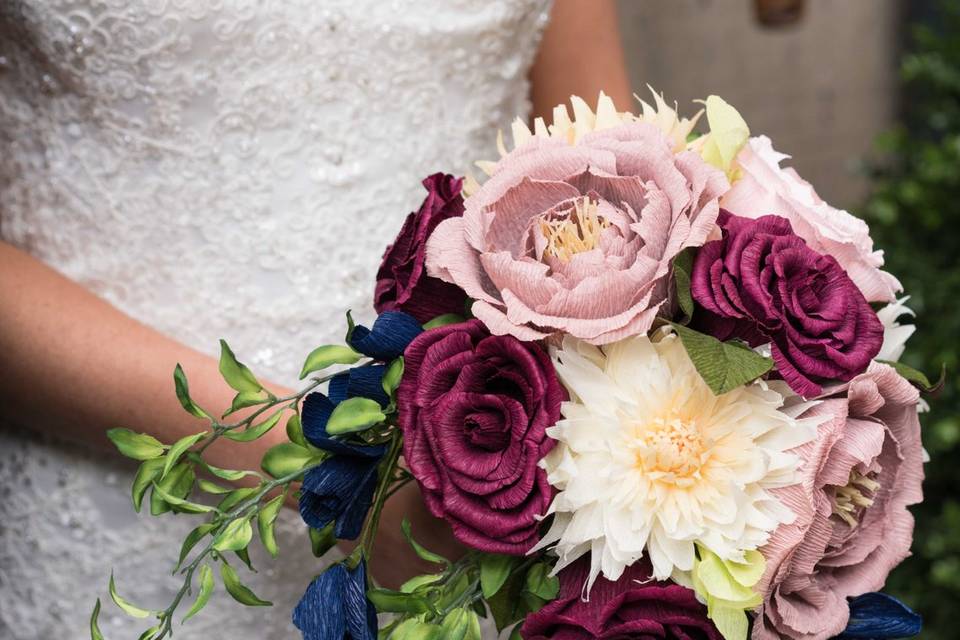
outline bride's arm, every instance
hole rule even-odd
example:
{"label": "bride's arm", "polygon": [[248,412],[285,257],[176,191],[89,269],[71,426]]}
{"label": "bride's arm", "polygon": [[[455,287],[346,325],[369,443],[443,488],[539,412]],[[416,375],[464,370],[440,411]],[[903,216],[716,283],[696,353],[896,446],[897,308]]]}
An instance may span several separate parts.
{"label": "bride's arm", "polygon": [[[205,424],[184,412],[173,392],[172,372],[177,362],[181,363],[189,378],[191,394],[199,404],[217,411],[229,407],[233,393],[220,377],[216,360],[193,350],[137,322],[36,259],[0,241],[0,381],[0,426],[13,423],[96,445],[109,446],[104,430],[120,426],[152,434],[167,444],[204,428]],[[282,429],[276,429],[257,442],[240,445],[223,439],[207,450],[212,464],[232,468],[257,468],[262,451],[285,438]],[[278,394],[285,390],[272,388]]]}
{"label": "bride's arm", "polygon": [[633,109],[634,103],[625,64],[614,0],[556,0],[535,61],[530,73],[532,102],[534,115],[543,117],[549,122],[553,107],[567,101],[571,95],[578,95],[593,105],[601,89],[611,97],[618,110]]}
{"label": "bride's arm", "polygon": [[[36,259],[0,241],[0,426],[18,424],[112,449],[104,433],[108,427],[121,426],[152,434],[167,443],[204,428],[204,424],[185,413],[173,393],[172,371],[179,361],[188,375],[191,395],[201,406],[220,410],[229,406],[234,393],[221,379],[216,360],[193,350],[141,324]],[[446,526],[429,516],[415,486],[409,485],[387,503],[374,563],[379,579],[394,587],[410,576],[434,568],[419,561],[408,549],[399,529],[402,518],[409,517],[421,542],[453,557],[461,552]],[[204,454],[217,467],[256,469],[265,449],[286,439],[283,429],[278,427],[254,443],[240,444],[221,439]],[[273,393],[285,395],[288,391],[271,386]]]}

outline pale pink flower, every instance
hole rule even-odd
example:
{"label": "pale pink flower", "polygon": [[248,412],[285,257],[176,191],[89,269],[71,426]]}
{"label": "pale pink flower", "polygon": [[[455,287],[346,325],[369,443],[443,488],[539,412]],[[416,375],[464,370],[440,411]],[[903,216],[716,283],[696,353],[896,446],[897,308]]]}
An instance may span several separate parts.
{"label": "pale pink flower", "polygon": [[812,186],[800,177],[794,169],[780,167],[780,163],[790,157],[774,150],[768,136],[752,137],[736,158],[742,175],[720,201],[723,207],[738,216],[754,218],[772,214],[787,218],[796,234],[803,238],[813,250],[835,257],[869,302],[892,302],[902,287],[895,277],[880,269],[883,265],[883,251],[874,250],[868,226],[864,221],[845,211],[833,207],[821,199]]}
{"label": "pale pink flower", "polygon": [[648,331],[667,297],[670,262],[683,248],[702,245],[715,224],[719,197],[729,186],[724,174],[708,165],[693,151],[674,154],[666,135],[653,124],[633,122],[587,133],[570,145],[566,140],[532,137],[493,166],[490,179],[465,201],[465,216],[441,222],[427,244],[428,273],[460,287],[475,301],[472,312],[495,334],[511,334],[523,340],[535,340],[562,332],[598,345]]}
{"label": "pale pink flower", "polygon": [[847,598],[882,589],[888,573],[909,554],[914,520],[907,507],[922,501],[923,458],[917,409],[919,399],[917,390],[888,365],[873,363],[868,370],[837,391],[847,394],[828,398],[804,413],[801,418],[822,419],[816,440],[792,450],[803,459],[801,484],[773,491],[786,507],[798,515],[792,523],[779,526],[765,546],[760,549],[767,561],[765,574],[756,588],[766,596],[758,611],[753,631],[753,640],[772,640],[787,637],[797,640],[827,640],[845,629],[850,614]]}

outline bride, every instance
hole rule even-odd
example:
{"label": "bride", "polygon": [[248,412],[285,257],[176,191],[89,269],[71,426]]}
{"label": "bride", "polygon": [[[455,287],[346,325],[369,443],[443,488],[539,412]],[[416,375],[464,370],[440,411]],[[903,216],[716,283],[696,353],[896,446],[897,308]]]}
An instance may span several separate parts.
{"label": "bride", "polygon": [[[171,442],[199,426],[178,407],[170,380],[175,362],[183,363],[195,398],[206,407],[227,407],[230,395],[210,354],[221,337],[278,391],[294,383],[301,359],[311,348],[342,337],[344,310],[368,311],[380,255],[407,213],[424,197],[418,181],[435,170],[463,173],[494,152],[495,133],[517,115],[545,113],[572,93],[595,97],[601,87],[625,108],[629,99],[612,0],[559,0],[552,9],[546,0],[345,0],[262,2],[231,0],[7,0],[0,3],[0,493],[0,638],[13,640],[84,636],[91,606],[104,593],[111,566],[124,596],[145,606],[166,606],[179,581],[169,576],[179,541],[193,522],[133,515],[128,495],[132,466],[107,449],[104,429],[122,425]],[[290,610],[322,564],[311,556],[302,523],[292,512],[285,519],[281,560],[253,559],[261,573],[246,578],[254,591],[277,605],[269,610],[243,608],[222,595],[183,630],[182,638],[293,638]],[[215,449],[212,463],[255,468],[263,450],[285,436],[279,431],[258,450],[251,445]],[[100,620],[107,638],[131,638],[140,627],[108,605]],[[444,528],[420,512],[417,536],[438,548],[448,544]],[[394,585],[414,568],[380,561],[383,582]],[[413,511],[420,499],[412,493],[398,498],[399,510]],[[394,538],[377,546],[387,558],[399,542]]]}

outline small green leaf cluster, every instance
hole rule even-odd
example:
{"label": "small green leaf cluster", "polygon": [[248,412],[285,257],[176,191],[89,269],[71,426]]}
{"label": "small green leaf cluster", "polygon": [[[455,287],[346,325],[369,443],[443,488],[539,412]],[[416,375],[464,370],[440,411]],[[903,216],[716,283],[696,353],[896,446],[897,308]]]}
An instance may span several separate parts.
{"label": "small green leaf cluster", "polygon": [[[147,499],[153,516],[169,513],[200,515],[206,519],[184,538],[174,572],[183,576],[183,585],[168,608],[150,611],[121,598],[111,575],[109,593],[116,606],[133,617],[157,619],[157,623],[143,633],[140,640],[160,640],[171,635],[175,611],[186,597],[197,594],[182,620],[189,619],[203,609],[216,587],[215,572],[229,596],[247,606],[270,606],[247,587],[229,559],[234,558],[253,571],[248,549],[257,533],[266,552],[275,557],[279,552],[274,529],[280,509],[306,471],[324,461],[326,454],[310,445],[304,438],[298,412],[300,399],[331,377],[317,378],[296,394],[280,399],[265,389],[246,365],[239,361],[227,343],[221,340],[220,372],[225,382],[237,392],[224,418],[241,409],[256,408],[243,419],[227,423],[192,399],[186,374],[178,364],[174,371],[174,389],[179,402],[188,414],[207,423],[205,428],[167,445],[150,435],[123,428],[110,429],[107,435],[122,454],[141,462],[130,492],[135,511],[139,512]],[[203,459],[204,450],[221,437],[242,443],[253,442],[272,431],[285,417],[288,441],[268,449],[261,461],[262,472],[220,468]],[[99,599],[91,618],[91,636],[95,639],[103,637],[98,625]],[[350,359],[340,353],[334,360]]]}
{"label": "small green leaf cluster", "polygon": [[[377,588],[368,591],[368,596],[379,611],[396,614],[393,620],[380,630],[379,638],[395,640],[425,639],[442,640],[449,639],[480,640],[480,618],[488,615],[488,607],[498,630],[507,629],[557,596],[559,589],[559,580],[550,574],[551,566],[539,557],[526,558],[494,554],[470,553],[457,562],[452,562],[425,548],[413,538],[409,523],[406,519],[402,525],[403,534],[418,557],[439,567],[439,572],[413,577],[396,590]],[[519,638],[519,630],[515,628],[510,638]]]}

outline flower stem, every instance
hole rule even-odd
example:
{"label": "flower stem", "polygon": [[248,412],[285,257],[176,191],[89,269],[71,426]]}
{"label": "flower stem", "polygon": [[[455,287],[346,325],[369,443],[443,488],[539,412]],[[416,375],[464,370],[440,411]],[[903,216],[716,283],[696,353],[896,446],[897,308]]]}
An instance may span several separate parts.
{"label": "flower stem", "polygon": [[394,474],[402,448],[402,437],[398,429],[392,435],[389,448],[380,471],[379,478],[369,516],[362,530],[358,547],[361,551],[363,557],[369,558],[371,555],[382,510],[387,498],[393,493],[388,491],[394,480]]}

